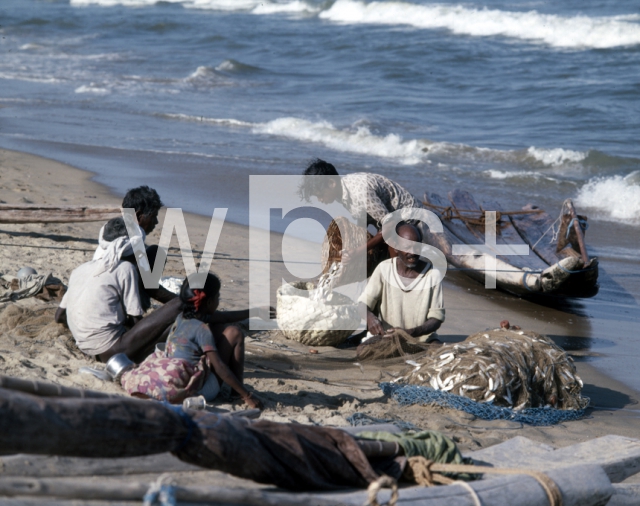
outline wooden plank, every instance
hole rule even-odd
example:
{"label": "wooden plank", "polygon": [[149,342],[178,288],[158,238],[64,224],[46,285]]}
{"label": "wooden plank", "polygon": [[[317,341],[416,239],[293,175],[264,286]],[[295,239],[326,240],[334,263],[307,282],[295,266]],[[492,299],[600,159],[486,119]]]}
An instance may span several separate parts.
{"label": "wooden plank", "polygon": [[[496,243],[500,245],[525,245],[529,247],[529,255],[510,255],[504,259],[520,268],[529,268],[535,271],[542,271],[550,266],[544,261],[531,249],[529,244],[525,242],[511,222],[509,216],[504,216],[497,227]],[[504,212],[503,208],[498,202],[492,201],[485,201],[481,206],[484,211],[491,211]]]}
{"label": "wooden plank", "polygon": [[[553,235],[551,228],[555,220],[546,213],[541,213],[537,214],[533,214],[515,215],[511,217],[511,221],[524,240],[531,245],[538,256],[550,265],[557,263],[561,259],[556,252],[556,242],[551,242]],[[521,208],[524,210],[535,210],[539,207],[529,204]],[[558,222],[556,229],[560,226]]]}
{"label": "wooden plank", "polygon": [[[85,479],[67,478],[50,479],[20,478],[0,478],[0,496],[14,497],[19,496],[51,497],[72,499],[113,500],[121,501],[136,500],[140,502],[153,483],[107,480],[98,482]],[[194,486],[174,486],[175,496],[179,502],[191,502],[255,506],[298,506],[302,504],[309,506],[339,506],[339,502],[329,497],[322,497],[318,494],[302,493],[269,492],[259,489],[246,489],[222,487]]]}
{"label": "wooden plank", "polygon": [[87,458],[31,455],[19,454],[0,458],[0,477],[16,476],[25,477],[40,477],[93,476],[133,475],[138,474],[191,471],[204,471],[200,467],[182,462],[176,457],[169,453],[138,457],[118,458]]}
{"label": "wooden plank", "polygon": [[495,446],[465,455],[476,460],[488,463],[494,466],[542,469],[556,468],[575,465],[576,463],[600,465],[613,483],[618,483],[640,471],[640,440],[614,435],[609,435],[603,437],[556,450],[550,447],[538,444],[521,437],[515,438]]}
{"label": "wooden plank", "polygon": [[[460,269],[464,270],[466,275],[482,283],[485,283],[485,261],[483,255],[452,255],[452,244],[480,244],[482,241],[472,234],[464,223],[457,219],[449,220],[444,218],[443,214],[438,209],[426,207],[439,215],[444,226],[444,234],[427,234],[426,242],[440,249],[445,255],[449,263]],[[519,295],[529,294],[541,291],[540,276],[536,274],[526,276],[527,288],[523,285],[523,272],[499,257],[496,259],[497,279],[497,286],[512,293]],[[442,199],[438,194],[424,195],[424,201],[428,204],[443,207],[452,206],[449,202]]]}
{"label": "wooden plank", "polygon": [[60,206],[0,204],[0,223],[33,223],[56,222],[79,222],[106,221],[115,217],[121,216],[121,208],[117,207],[75,206]]}
{"label": "wooden plank", "polygon": [[[449,197],[454,207],[459,210],[467,210],[476,211],[479,216],[483,214],[485,210],[490,211],[498,209],[482,208],[474,199],[470,193],[458,189],[449,193]],[[485,244],[489,247],[496,253],[496,257],[506,263],[519,269],[528,268],[535,270],[543,270],[549,266],[541,262],[534,268],[531,260],[528,256],[512,255],[505,256],[498,254],[498,249],[494,248],[493,245]],[[525,244],[514,229],[510,235],[514,240],[517,235],[518,242],[514,243],[510,242],[501,233],[503,227],[496,226],[496,245]],[[484,226],[474,226],[467,223],[465,226],[473,236],[479,238],[484,245],[486,239]],[[505,229],[507,233],[510,231]]]}

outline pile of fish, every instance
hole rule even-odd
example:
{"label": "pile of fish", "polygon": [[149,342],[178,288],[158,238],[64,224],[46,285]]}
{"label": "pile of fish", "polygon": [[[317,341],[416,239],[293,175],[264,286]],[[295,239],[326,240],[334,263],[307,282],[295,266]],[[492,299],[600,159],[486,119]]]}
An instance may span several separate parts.
{"label": "pile of fish", "polygon": [[401,379],[407,383],[423,385],[469,398],[479,402],[486,402],[519,410],[524,408],[548,406],[561,409],[584,409],[588,404],[590,399],[581,395],[583,384],[570,357],[559,347],[546,337],[533,332],[510,329],[508,323],[506,327],[474,334],[461,343],[444,345],[434,353],[420,360],[409,374]]}

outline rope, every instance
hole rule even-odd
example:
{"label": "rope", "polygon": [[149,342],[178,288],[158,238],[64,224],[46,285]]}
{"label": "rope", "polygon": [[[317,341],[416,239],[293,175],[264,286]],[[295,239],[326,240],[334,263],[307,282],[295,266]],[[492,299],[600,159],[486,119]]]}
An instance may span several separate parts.
{"label": "rope", "polygon": [[472,498],[473,502],[474,502],[474,506],[483,506],[481,501],[480,498],[477,493],[467,482],[460,480],[458,480],[453,483],[461,486],[467,490]]}
{"label": "rope", "polygon": [[[368,499],[365,506],[396,506],[398,498],[398,488],[397,481],[393,478],[383,474],[379,479],[371,483],[368,488]],[[391,496],[388,502],[383,505],[379,503],[377,498],[378,492],[383,488],[392,488]]]}
{"label": "rope", "polygon": [[[475,210],[459,209],[453,206],[438,206],[424,201],[421,203],[425,206],[439,211],[443,219],[449,221],[453,219],[458,219],[469,225],[480,226],[485,226],[485,215],[483,211]],[[545,212],[539,208],[535,210],[501,211],[496,211],[496,223],[500,222],[503,216],[508,216],[528,214],[539,214]],[[464,216],[460,213],[470,213],[474,216]]]}
{"label": "rope", "polygon": [[577,221],[582,231],[585,232],[588,230],[589,225],[586,220],[578,218],[572,218],[569,223],[567,227],[566,237],[568,240],[569,234],[570,236],[571,229],[575,222]]}
{"label": "rope", "polygon": [[562,215],[562,211],[560,215],[555,221],[554,221],[542,235],[534,244],[530,249],[535,250],[536,247],[540,242],[546,235],[550,230],[553,230],[553,235],[550,244],[554,243],[557,239],[557,233],[554,227],[561,219]]}
{"label": "rope", "polygon": [[408,458],[408,467],[405,471],[413,474],[414,479],[419,485],[428,486],[433,486],[437,483],[448,484],[455,483],[455,481],[439,473],[495,474],[512,475],[527,475],[536,479],[546,493],[550,506],[563,506],[562,495],[556,483],[547,475],[539,471],[523,469],[499,468],[459,464],[441,464],[430,461],[421,456],[417,456]]}
{"label": "rope", "polygon": [[563,267],[559,261],[556,265],[555,263],[555,265],[565,272],[569,274],[573,274],[591,271],[596,269],[598,267],[593,266],[589,267],[589,268],[571,271]]}
{"label": "rope", "polygon": [[143,506],[154,506],[157,504],[160,506],[177,506],[176,493],[175,485],[169,484],[164,484],[163,481],[170,479],[170,474],[163,474],[154,482],[150,486],[143,499]]}

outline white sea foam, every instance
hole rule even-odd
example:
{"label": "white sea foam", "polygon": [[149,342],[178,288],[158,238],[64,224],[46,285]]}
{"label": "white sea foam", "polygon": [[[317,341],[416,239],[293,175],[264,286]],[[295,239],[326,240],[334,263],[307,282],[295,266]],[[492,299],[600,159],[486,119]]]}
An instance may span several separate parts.
{"label": "white sea foam", "polygon": [[252,11],[253,14],[260,14],[264,15],[267,14],[290,13],[306,13],[313,14],[319,12],[319,8],[298,0],[293,2],[285,3],[262,2],[256,7]]}
{"label": "white sea foam", "polygon": [[415,164],[424,159],[428,145],[425,141],[413,140],[403,141],[401,137],[395,134],[380,136],[374,134],[365,126],[360,126],[350,129],[338,129],[327,121],[316,122],[290,117],[284,117],[265,123],[255,125],[253,129],[255,133],[276,135],[293,139],[321,144],[335,150],[395,159],[405,164]]}
{"label": "white sea foam", "polygon": [[202,116],[196,116],[181,114],[166,113],[159,116],[170,119],[175,119],[183,121],[199,122],[211,124],[232,126],[237,127],[252,127],[256,124],[230,118],[209,118]]}
{"label": "white sea foam", "polygon": [[210,76],[214,74],[214,72],[211,68],[204,66],[199,66],[195,71],[186,78],[186,80],[192,80]]}
{"label": "white sea foam", "polygon": [[83,85],[75,89],[75,93],[81,94],[84,93],[88,93],[102,95],[111,93],[109,89],[103,87],[97,86],[93,83],[89,85]]}
{"label": "white sea foam", "polygon": [[565,163],[577,163],[583,161],[588,156],[588,152],[583,152],[568,150],[560,148],[545,149],[541,148],[532,147],[528,147],[527,154],[539,162],[549,166],[559,166]]}
{"label": "white sea foam", "polygon": [[569,17],[539,13],[535,11],[517,12],[492,9],[477,9],[460,5],[443,4],[421,5],[404,2],[376,2],[366,3],[354,0],[337,0],[330,8],[319,14],[321,18],[337,22],[352,24],[369,24],[404,25],[424,29],[448,29],[457,34],[473,36],[502,36],[546,43],[551,46],[561,48],[607,48],[640,44],[640,26],[635,20],[635,16],[591,17],[582,15]]}
{"label": "white sea foam", "polygon": [[597,213],[596,218],[611,221],[622,221],[635,224],[640,224],[640,171],[635,171],[624,177],[620,176],[593,178],[581,188],[575,201],[578,206],[594,209]]}
{"label": "white sea foam", "polygon": [[35,43],[28,43],[20,46],[19,49],[22,51],[34,50],[41,49],[43,46],[40,45]]}

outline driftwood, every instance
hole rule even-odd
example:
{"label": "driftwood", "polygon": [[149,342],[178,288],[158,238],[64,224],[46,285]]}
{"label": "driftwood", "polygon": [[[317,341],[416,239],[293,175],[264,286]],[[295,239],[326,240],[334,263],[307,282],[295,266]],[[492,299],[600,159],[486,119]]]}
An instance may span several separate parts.
{"label": "driftwood", "polygon": [[75,206],[55,206],[20,204],[16,205],[12,204],[0,204],[0,223],[6,224],[13,223],[73,222],[106,221],[115,217],[121,216],[121,209],[117,207]]}

